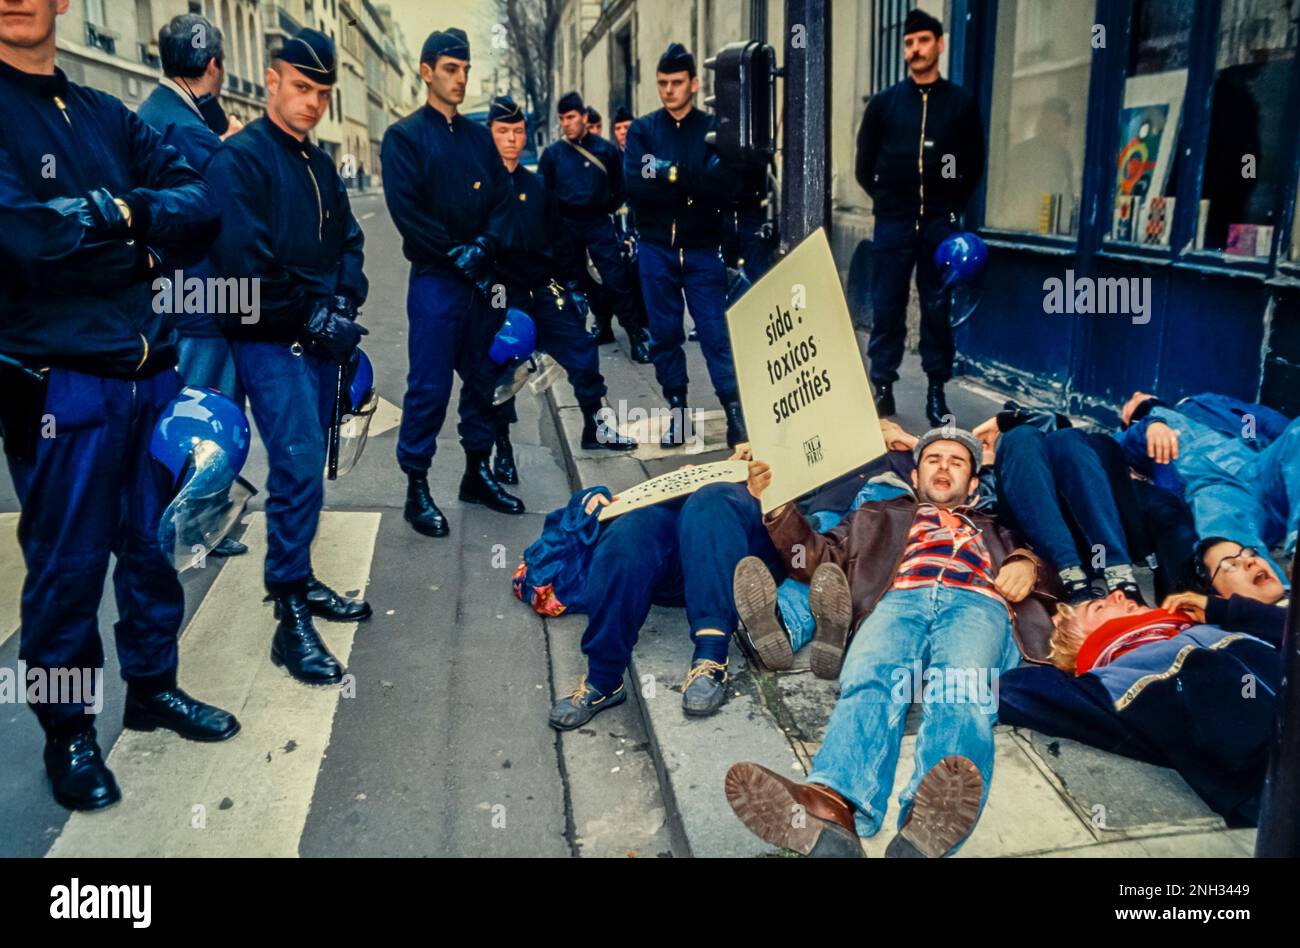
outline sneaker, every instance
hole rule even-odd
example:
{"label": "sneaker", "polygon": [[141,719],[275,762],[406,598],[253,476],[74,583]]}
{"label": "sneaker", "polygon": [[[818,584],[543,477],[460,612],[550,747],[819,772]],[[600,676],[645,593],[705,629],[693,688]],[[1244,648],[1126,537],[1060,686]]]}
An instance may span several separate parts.
{"label": "sneaker", "polygon": [[726,684],[728,680],[726,665],[709,659],[695,659],[692,664],[691,668],[683,684],[683,710],[688,716],[701,717],[714,714],[726,700]]}

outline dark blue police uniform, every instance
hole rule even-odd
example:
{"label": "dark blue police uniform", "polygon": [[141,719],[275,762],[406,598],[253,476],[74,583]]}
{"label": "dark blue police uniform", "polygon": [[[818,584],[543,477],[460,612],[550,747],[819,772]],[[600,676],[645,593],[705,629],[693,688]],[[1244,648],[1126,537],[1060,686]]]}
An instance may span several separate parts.
{"label": "dark blue police uniform", "polygon": [[[176,687],[177,639],[185,600],[176,572],[157,541],[159,520],[171,497],[171,480],[150,458],[149,442],[156,420],[180,389],[172,319],[152,306],[151,282],[170,254],[200,252],[216,226],[213,194],[200,175],[116,98],[69,82],[62,71],[32,75],[0,63],[0,303],[1,425],[14,486],[22,507],[18,533],[27,569],[22,591],[20,657],[32,669],[102,669],[103,649],[97,626],[99,602],[111,554],[116,556],[114,583],[119,615],[114,632],[121,668],[132,695],[155,695]],[[31,705],[50,740],[45,756],[58,800],[71,808],[99,808],[119,798],[116,786],[99,757],[86,701],[49,700]],[[51,762],[55,745],[69,751],[62,763]],[[68,741],[89,733],[89,742],[72,749]],[[87,764],[100,769],[90,783],[83,779]]]}

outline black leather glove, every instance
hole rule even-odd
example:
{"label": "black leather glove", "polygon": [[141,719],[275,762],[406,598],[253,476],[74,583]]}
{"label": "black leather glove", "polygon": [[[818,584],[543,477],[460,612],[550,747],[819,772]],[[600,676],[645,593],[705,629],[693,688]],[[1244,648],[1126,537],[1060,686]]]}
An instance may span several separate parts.
{"label": "black leather glove", "polygon": [[358,316],[358,309],[355,303],[349,297],[341,295],[335,295],[331,301],[331,306],[332,310],[350,321],[355,322]]}
{"label": "black leather glove", "polygon": [[571,282],[566,285],[567,292],[576,311],[585,324],[590,314],[590,306],[589,301],[586,295],[582,290],[577,282]]}
{"label": "black leather glove", "polygon": [[449,251],[449,257],[454,266],[472,283],[478,284],[489,277],[491,258],[486,238],[480,237],[470,244],[460,245]]}
{"label": "black leather glove", "polygon": [[360,343],[361,337],[368,334],[368,330],[336,309],[336,303],[341,297],[319,301],[313,307],[304,328],[304,333],[314,354],[342,365],[348,364]]}
{"label": "black leather glove", "polygon": [[57,198],[47,204],[64,216],[74,218],[85,229],[87,237],[96,240],[104,240],[118,238],[124,239],[129,236],[130,228],[125,217],[110,192],[103,188],[92,190],[85,198]]}

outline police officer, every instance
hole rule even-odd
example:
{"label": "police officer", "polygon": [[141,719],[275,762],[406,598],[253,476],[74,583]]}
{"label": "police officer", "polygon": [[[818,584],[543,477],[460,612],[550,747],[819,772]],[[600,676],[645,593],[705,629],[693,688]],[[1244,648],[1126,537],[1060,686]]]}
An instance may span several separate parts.
{"label": "police officer", "polygon": [[462,29],[432,32],[422,48],[420,71],[428,90],[427,104],[387,129],[382,148],[386,201],[411,266],[408,296],[409,372],[396,456],[409,481],[404,518],[421,534],[438,537],[448,534],[447,519],[431,498],[427,476],[450,399],[453,367],[461,379],[459,436],[466,455],[466,469],[460,485],[459,500],[510,514],[523,514],[524,503],[506,491],[493,474],[490,461],[497,416],[491,402],[495,372],[487,352],[505,314],[489,302],[491,265],[509,219],[514,198],[508,175],[496,151],[489,130],[459,114],[470,67],[470,46]]}
{"label": "police officer", "polygon": [[597,137],[603,137],[603,120],[600,112],[593,107],[587,105],[586,110],[587,129],[590,134]]}
{"label": "police officer", "polygon": [[369,286],[363,272],[363,235],[352,213],[344,184],[328,155],[307,138],[328,109],[338,72],[333,40],[318,31],[304,28],[274,53],[266,73],[267,113],[223,144],[211,161],[208,174],[222,210],[222,228],[211,257],[219,277],[260,281],[260,312],[221,318],[269,460],[265,584],[279,619],[272,645],[272,660],[304,684],[325,685],[341,682],[343,669],[318,636],[311,617],[347,622],[368,619],[372,610],[367,602],[342,598],[312,575],[311,550],[324,498],[327,433],[335,421],[335,399],[340,372],[351,363],[364,329],[355,322]]}
{"label": "police officer", "polygon": [[928,378],[926,415],[932,427],[940,427],[950,415],[943,388],[952,375],[955,347],[948,306],[933,259],[936,247],[959,227],[960,217],[983,174],[985,163],[983,127],[974,94],[939,76],[938,62],[944,46],[941,21],[921,10],[911,10],[905,18],[903,43],[909,76],[871,98],[864,115],[857,142],[856,179],[872,198],[875,224],[872,246],[872,298],[873,324],[868,353],[877,409],[881,416],[895,414],[896,407],[892,389],[904,352],[910,276],[914,267],[921,312],[920,362]]}
{"label": "police officer", "polygon": [[[176,148],[193,168],[203,173],[222,141],[221,135],[233,133],[217,97],[224,80],[224,40],[221,31],[202,15],[188,14],[175,17],[159,31],[159,51],[164,75],[159,84],[136,113],[159,133],[164,142]],[[211,313],[187,313],[177,315],[179,372],[187,385],[218,390],[242,406],[246,398],[239,383],[229,344]],[[208,279],[213,273],[206,257],[191,261],[176,261],[185,278]],[[208,554],[217,557],[245,554],[247,546],[227,536]]]}
{"label": "police officer", "polygon": [[635,118],[628,106],[619,106],[615,112],[613,120],[613,129],[616,143],[621,151],[626,151],[627,132]]}
{"label": "police officer", "polygon": [[620,152],[613,143],[589,132],[587,121],[587,110],[577,92],[569,92],[560,98],[557,108],[563,137],[543,151],[538,168],[547,189],[556,196],[563,222],[573,235],[583,261],[589,254],[604,287],[612,297],[614,311],[628,335],[634,361],[645,363],[649,358],[649,342],[644,315],[610,216],[623,203],[623,172]]}
{"label": "police officer", "polygon": [[116,98],[71,82],[55,67],[57,0],[6,0],[0,13],[0,333],[0,431],[22,513],[18,533],[27,570],[22,589],[19,658],[28,665],[24,689],[43,681],[48,688],[26,694],[45,734],[44,762],[56,801],[72,810],[96,810],[118,802],[121,793],[97,743],[93,713],[102,696],[103,647],[96,621],[110,555],[116,555],[114,581],[118,610],[115,641],[127,690],[124,726],[151,731],[161,726],[194,741],[220,741],[235,736],[240,726],[232,714],[190,698],[177,684],[178,636],[184,609],[183,587],[156,537],[171,487],[151,460],[150,441],[156,421],[181,389],[171,316],[154,311],[151,284],[171,253],[201,253],[217,222],[211,191],[200,175]]}
{"label": "police officer", "polygon": [[[569,245],[575,238],[559,219],[558,204],[541,177],[520,165],[520,155],[527,142],[525,115],[510,96],[493,99],[488,121],[498,153],[509,173],[515,200],[509,226],[496,263],[495,281],[505,288],[508,305],[523,310],[533,319],[537,332],[537,348],[552,355],[567,372],[584,418],[580,444],[584,450],[632,451],[637,442],[622,436],[599,417],[607,387],[599,370],[596,343],[587,332],[570,293],[563,284],[565,266],[573,267],[578,256]],[[507,483],[518,483],[508,434],[509,423],[515,421],[513,400],[500,407],[495,474]]]}
{"label": "police officer", "polygon": [[735,173],[723,167],[715,151],[704,139],[714,127],[713,117],[692,107],[700,84],[693,55],[679,43],[671,43],[659,61],[656,76],[663,108],[634,121],[628,133],[623,169],[630,203],[635,212],[640,233],[638,256],[642,289],[650,319],[651,351],[657,379],[669,404],[671,422],[662,440],[665,447],[686,441],[688,380],[683,331],[684,305],[688,305],[697,329],[712,383],[725,411],[729,445],[747,441],[725,317],[726,273],[720,250],[723,237],[722,203],[738,195]]}

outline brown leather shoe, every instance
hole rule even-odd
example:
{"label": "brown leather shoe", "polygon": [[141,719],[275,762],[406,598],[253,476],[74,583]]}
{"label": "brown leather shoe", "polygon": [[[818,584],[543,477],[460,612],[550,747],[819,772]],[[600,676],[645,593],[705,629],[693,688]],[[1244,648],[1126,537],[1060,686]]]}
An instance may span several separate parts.
{"label": "brown leather shoe", "polygon": [[844,659],[849,628],[853,614],[853,602],[849,584],[844,572],[834,563],[821,563],[814,572],[810,585],[810,608],[816,622],[810,657],[811,669],[817,677],[832,680],[838,678]]}
{"label": "brown leather shoe", "polygon": [[886,850],[886,858],[939,858],[946,855],[971,833],[980,815],[980,802],[983,791],[983,779],[974,761],[959,755],[952,755],[944,758],[927,773],[920,783],[906,822]]}
{"label": "brown leather shoe", "polygon": [[835,791],[818,785],[794,782],[759,764],[744,762],[733,765],[727,773],[724,784],[725,794],[734,812],[751,832],[772,845],[814,857],[862,858],[863,852],[855,829],[852,806]]}

